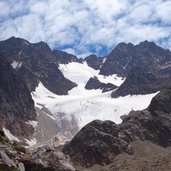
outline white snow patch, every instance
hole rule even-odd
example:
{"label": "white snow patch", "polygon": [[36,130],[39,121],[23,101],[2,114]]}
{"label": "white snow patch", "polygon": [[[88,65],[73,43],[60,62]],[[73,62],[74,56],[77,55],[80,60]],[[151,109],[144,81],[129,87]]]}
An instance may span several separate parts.
{"label": "white snow patch", "polygon": [[115,74],[111,75],[112,76],[107,76],[99,75],[100,70],[96,70],[88,66],[86,62],[82,63],[72,62],[73,63],[66,64],[62,64],[58,65],[60,66],[59,68],[64,75],[65,77],[74,82],[78,84],[78,85],[81,84],[85,86],[88,80],[92,77],[96,76],[99,80],[100,81],[104,83],[111,83],[115,85],[119,86],[124,82],[125,78],[119,77]]}
{"label": "white snow patch", "polygon": [[18,62],[14,60],[12,64],[11,64],[13,68],[14,69],[18,69],[22,66],[22,62]]}
{"label": "white snow patch", "polygon": [[125,78],[119,77],[115,74],[109,76],[99,75],[98,74],[98,78],[100,82],[106,83],[110,83],[116,85],[116,86],[120,86],[125,80]]}
{"label": "white snow patch", "polygon": [[102,63],[105,63],[106,62],[106,58],[104,58]]}
{"label": "white snow patch", "polygon": [[4,128],[3,129],[4,133],[7,138],[11,141],[15,141],[20,142],[20,140],[18,138],[11,134],[11,133],[8,129]]}
{"label": "white snow patch", "polygon": [[93,69],[94,68],[89,67],[85,61],[82,65],[82,63],[73,62],[71,63],[64,65],[66,64],[60,64],[60,65],[59,69],[61,70],[65,77],[78,84],[81,83],[85,83],[90,79],[88,78],[93,77],[98,74],[98,71]]}
{"label": "white snow patch", "polygon": [[25,140],[28,145],[28,146],[25,147],[28,148],[29,148],[37,144],[37,142],[36,138],[35,138],[28,140],[29,139],[25,139]]}
{"label": "white snow patch", "polygon": [[22,52],[22,50],[17,54],[20,56]]}
{"label": "white snow patch", "polygon": [[28,124],[32,126],[34,127],[32,128],[36,128],[38,124],[38,121],[35,121],[31,120],[33,121],[29,120],[31,121],[25,122]]}

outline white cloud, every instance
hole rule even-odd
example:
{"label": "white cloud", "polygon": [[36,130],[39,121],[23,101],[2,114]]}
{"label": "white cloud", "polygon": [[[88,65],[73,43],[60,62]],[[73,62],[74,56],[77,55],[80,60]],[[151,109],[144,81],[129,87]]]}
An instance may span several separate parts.
{"label": "white cloud", "polygon": [[167,1],[163,3],[160,3],[156,8],[157,18],[158,16],[160,20],[166,24],[167,24],[171,25],[171,1]]}
{"label": "white cloud", "polygon": [[0,0],[0,39],[6,39],[12,36],[22,37],[32,42],[45,41],[53,48],[63,48],[70,52],[74,52],[76,55],[83,56],[92,52],[98,54],[99,54],[105,46],[107,50],[110,50],[118,43],[122,41],[127,42],[138,43],[146,39],[153,41],[167,48],[171,48],[171,7],[170,9],[171,4],[170,0],[102,0],[61,0],[63,1],[55,0],[30,0],[26,1],[20,0]]}

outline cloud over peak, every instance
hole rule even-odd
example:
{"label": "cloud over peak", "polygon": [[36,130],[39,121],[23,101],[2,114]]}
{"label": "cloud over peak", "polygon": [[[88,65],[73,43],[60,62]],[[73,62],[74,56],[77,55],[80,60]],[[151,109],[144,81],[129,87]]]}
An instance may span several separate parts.
{"label": "cloud over peak", "polygon": [[76,55],[83,56],[87,55],[91,53],[95,53],[98,55],[104,55],[106,51],[110,51],[114,46],[120,42],[131,42],[136,44],[145,40],[153,41],[166,48],[171,48],[171,1],[169,0],[93,0],[95,1],[89,0],[41,0],[43,1],[35,0],[2,0],[0,3],[0,39],[6,39],[12,36],[21,37],[26,39],[32,42],[45,41],[53,48],[64,50],[75,53]]}

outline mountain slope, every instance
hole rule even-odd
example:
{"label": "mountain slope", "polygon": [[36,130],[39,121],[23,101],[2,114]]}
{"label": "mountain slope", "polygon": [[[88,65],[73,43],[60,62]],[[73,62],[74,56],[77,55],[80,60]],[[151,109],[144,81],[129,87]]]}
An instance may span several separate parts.
{"label": "mountain slope", "polygon": [[[126,116],[121,124],[117,125],[110,121],[103,121],[96,120],[90,123],[83,128],[81,130],[69,143],[64,146],[63,151],[64,153],[69,155],[76,166],[91,167],[97,164],[103,166],[112,163],[112,165],[107,170],[125,170],[124,166],[124,162],[128,162],[128,158],[130,159],[129,163],[133,162],[132,165],[127,165],[127,169],[130,170],[130,169],[135,170],[139,161],[134,158],[128,155],[135,155],[135,156],[139,153],[138,159],[142,161],[144,160],[139,156],[143,156],[146,161],[146,165],[145,162],[136,169],[140,171],[144,167],[149,167],[150,163],[155,163],[157,156],[160,161],[157,165],[150,166],[159,170],[162,165],[164,171],[171,167],[169,160],[171,156],[171,149],[169,148],[171,145],[171,110],[170,106],[171,102],[171,89],[163,90],[153,98],[150,105],[146,110],[138,111],[131,111],[128,116]],[[143,155],[147,152],[141,150],[141,146],[144,150],[146,145],[146,149],[151,148],[161,151],[163,151],[163,157],[168,155],[169,158],[165,164],[161,163],[164,159],[158,154],[155,155],[153,151],[149,150],[146,155],[147,156]],[[118,160],[117,162],[115,158],[119,155],[123,157],[120,160],[121,165],[117,166]],[[152,160],[149,163],[150,156]],[[165,147],[168,147],[165,151]]]}
{"label": "mountain slope", "polygon": [[89,66],[96,70],[100,69],[100,67],[101,67],[103,63],[105,58],[99,57],[97,57],[97,56],[93,54],[89,56],[84,59],[84,61],[86,61],[88,66]]}
{"label": "mountain slope", "polygon": [[17,72],[19,76],[21,76],[27,85],[30,91],[33,91],[37,86],[40,80],[44,85],[46,87],[54,93],[62,95],[63,94],[67,94],[69,90],[76,86],[76,84],[65,78],[58,68],[58,64],[54,62],[54,54],[46,43],[43,42],[32,44],[27,41],[23,39],[13,37],[5,41],[1,41],[0,44],[0,50],[3,54],[9,61]]}
{"label": "mountain slope", "polygon": [[4,126],[4,128],[8,129],[11,133],[20,137],[26,137],[30,136],[33,132],[33,127],[29,125],[26,123],[30,120],[35,120],[36,116],[36,113],[34,109],[34,103],[28,90],[27,87],[20,77],[18,76],[11,66],[1,54],[0,57],[0,107],[0,113],[1,119],[0,124],[1,130]]}

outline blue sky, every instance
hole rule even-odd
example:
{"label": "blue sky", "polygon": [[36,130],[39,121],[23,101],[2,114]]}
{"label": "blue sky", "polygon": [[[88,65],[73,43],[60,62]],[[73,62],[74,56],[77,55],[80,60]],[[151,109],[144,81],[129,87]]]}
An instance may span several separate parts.
{"label": "blue sky", "polygon": [[0,0],[0,40],[3,40],[13,36],[24,38],[33,43],[41,41],[44,41],[48,43],[52,49],[58,49],[66,51],[81,57],[84,57],[92,53],[102,56],[113,49],[119,42],[131,42],[135,44],[145,40],[153,41],[162,47],[171,49],[171,0],[61,0]]}

